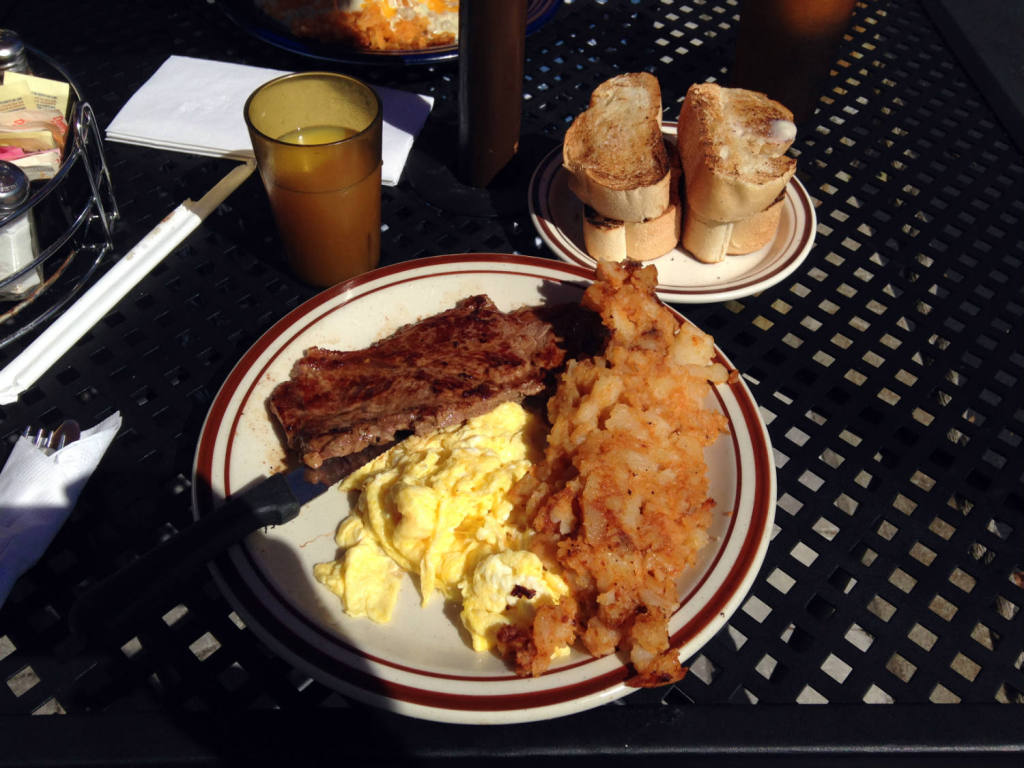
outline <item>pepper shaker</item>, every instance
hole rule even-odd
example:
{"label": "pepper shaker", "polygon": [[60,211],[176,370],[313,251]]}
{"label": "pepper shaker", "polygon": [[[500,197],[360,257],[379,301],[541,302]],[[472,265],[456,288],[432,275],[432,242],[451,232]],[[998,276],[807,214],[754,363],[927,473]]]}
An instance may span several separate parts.
{"label": "pepper shaker", "polygon": [[[38,255],[38,246],[32,211],[30,210],[0,227],[0,279],[7,278],[30,264]],[[28,179],[23,170],[11,163],[0,160],[0,220],[6,219],[10,214],[27,200],[30,192]],[[42,268],[38,265],[13,281],[0,288],[0,299],[20,299],[42,282]]]}
{"label": "pepper shaker", "polygon": [[21,73],[30,74],[25,46],[19,34],[9,29],[0,29],[0,71],[12,71]]}
{"label": "pepper shaker", "polygon": [[517,152],[520,135],[525,49],[526,0],[463,0],[459,12],[459,129],[458,140],[459,176],[463,182],[475,187],[486,187]]}

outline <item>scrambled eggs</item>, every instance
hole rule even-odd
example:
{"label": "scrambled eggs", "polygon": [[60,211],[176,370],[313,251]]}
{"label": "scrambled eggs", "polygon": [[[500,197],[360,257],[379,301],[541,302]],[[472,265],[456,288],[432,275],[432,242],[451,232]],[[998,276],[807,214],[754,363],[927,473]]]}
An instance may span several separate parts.
{"label": "scrambled eggs", "polygon": [[538,606],[556,602],[569,591],[561,577],[545,570],[539,558],[526,550],[529,535],[525,525],[516,520],[507,492],[528,471],[543,447],[543,422],[515,403],[504,403],[488,413],[431,435],[410,437],[351,474],[341,484],[342,491],[361,491],[354,513],[340,524],[335,539],[343,552],[338,560],[315,565],[314,576],[340,598],[347,614],[384,623],[392,617],[404,571],[416,575],[424,605],[436,590],[446,599],[463,602],[462,621],[470,633],[475,651],[493,648],[497,631],[503,623],[527,623]]}
{"label": "scrambled eggs", "polygon": [[[462,583],[463,607],[460,617],[471,634],[474,650],[486,651],[495,646],[497,632],[502,625],[510,623],[528,627],[537,608],[544,604],[557,604],[562,596],[568,593],[568,587],[561,577],[544,569],[541,559],[531,551],[511,550],[489,555],[478,564],[471,577]],[[556,655],[567,654],[570,650],[566,647],[557,651]]]}

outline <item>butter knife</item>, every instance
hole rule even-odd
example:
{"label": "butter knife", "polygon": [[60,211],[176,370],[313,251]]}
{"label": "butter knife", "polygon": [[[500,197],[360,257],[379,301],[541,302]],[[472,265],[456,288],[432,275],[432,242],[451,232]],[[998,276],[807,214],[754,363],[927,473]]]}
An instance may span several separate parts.
{"label": "butter knife", "polygon": [[302,506],[333,486],[309,481],[306,476],[308,470],[303,467],[288,472],[272,475],[231,496],[213,512],[202,517],[83,593],[71,609],[69,620],[72,631],[83,638],[111,638],[149,608],[187,581],[201,566],[250,533],[263,527],[283,524],[297,517]]}

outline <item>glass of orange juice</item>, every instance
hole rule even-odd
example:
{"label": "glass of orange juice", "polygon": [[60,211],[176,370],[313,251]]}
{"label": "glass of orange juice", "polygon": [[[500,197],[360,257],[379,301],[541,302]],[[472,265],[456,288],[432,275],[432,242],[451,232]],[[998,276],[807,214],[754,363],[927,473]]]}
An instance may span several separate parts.
{"label": "glass of orange juice", "polygon": [[788,107],[794,114],[795,121],[799,124],[810,118],[819,102],[822,87],[836,58],[838,47],[849,24],[856,0],[740,0],[740,22],[731,85],[763,92]]}
{"label": "glass of orange juice", "polygon": [[382,106],[377,95],[368,85],[348,76],[326,72],[303,72],[276,78],[254,90],[244,106],[244,115],[259,169],[291,269],[303,281],[323,288],[377,267],[380,255]]}

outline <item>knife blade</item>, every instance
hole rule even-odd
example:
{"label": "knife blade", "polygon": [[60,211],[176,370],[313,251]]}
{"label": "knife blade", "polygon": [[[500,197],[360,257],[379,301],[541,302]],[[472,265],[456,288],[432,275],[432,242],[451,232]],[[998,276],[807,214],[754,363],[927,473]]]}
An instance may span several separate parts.
{"label": "knife blade", "polygon": [[[304,506],[329,489],[332,485],[309,480],[309,470],[305,467],[298,468],[278,475],[274,477],[283,477],[294,499],[300,506]],[[266,478],[257,484],[261,485],[269,481],[273,478]]]}
{"label": "knife blade", "polygon": [[72,631],[84,638],[112,638],[148,607],[153,609],[192,576],[198,568],[250,533],[264,527],[284,524],[297,516],[302,506],[329,489],[330,485],[309,481],[305,467],[271,475],[230,496],[222,505],[166,539],[160,544],[86,591],[72,607],[69,618]]}

